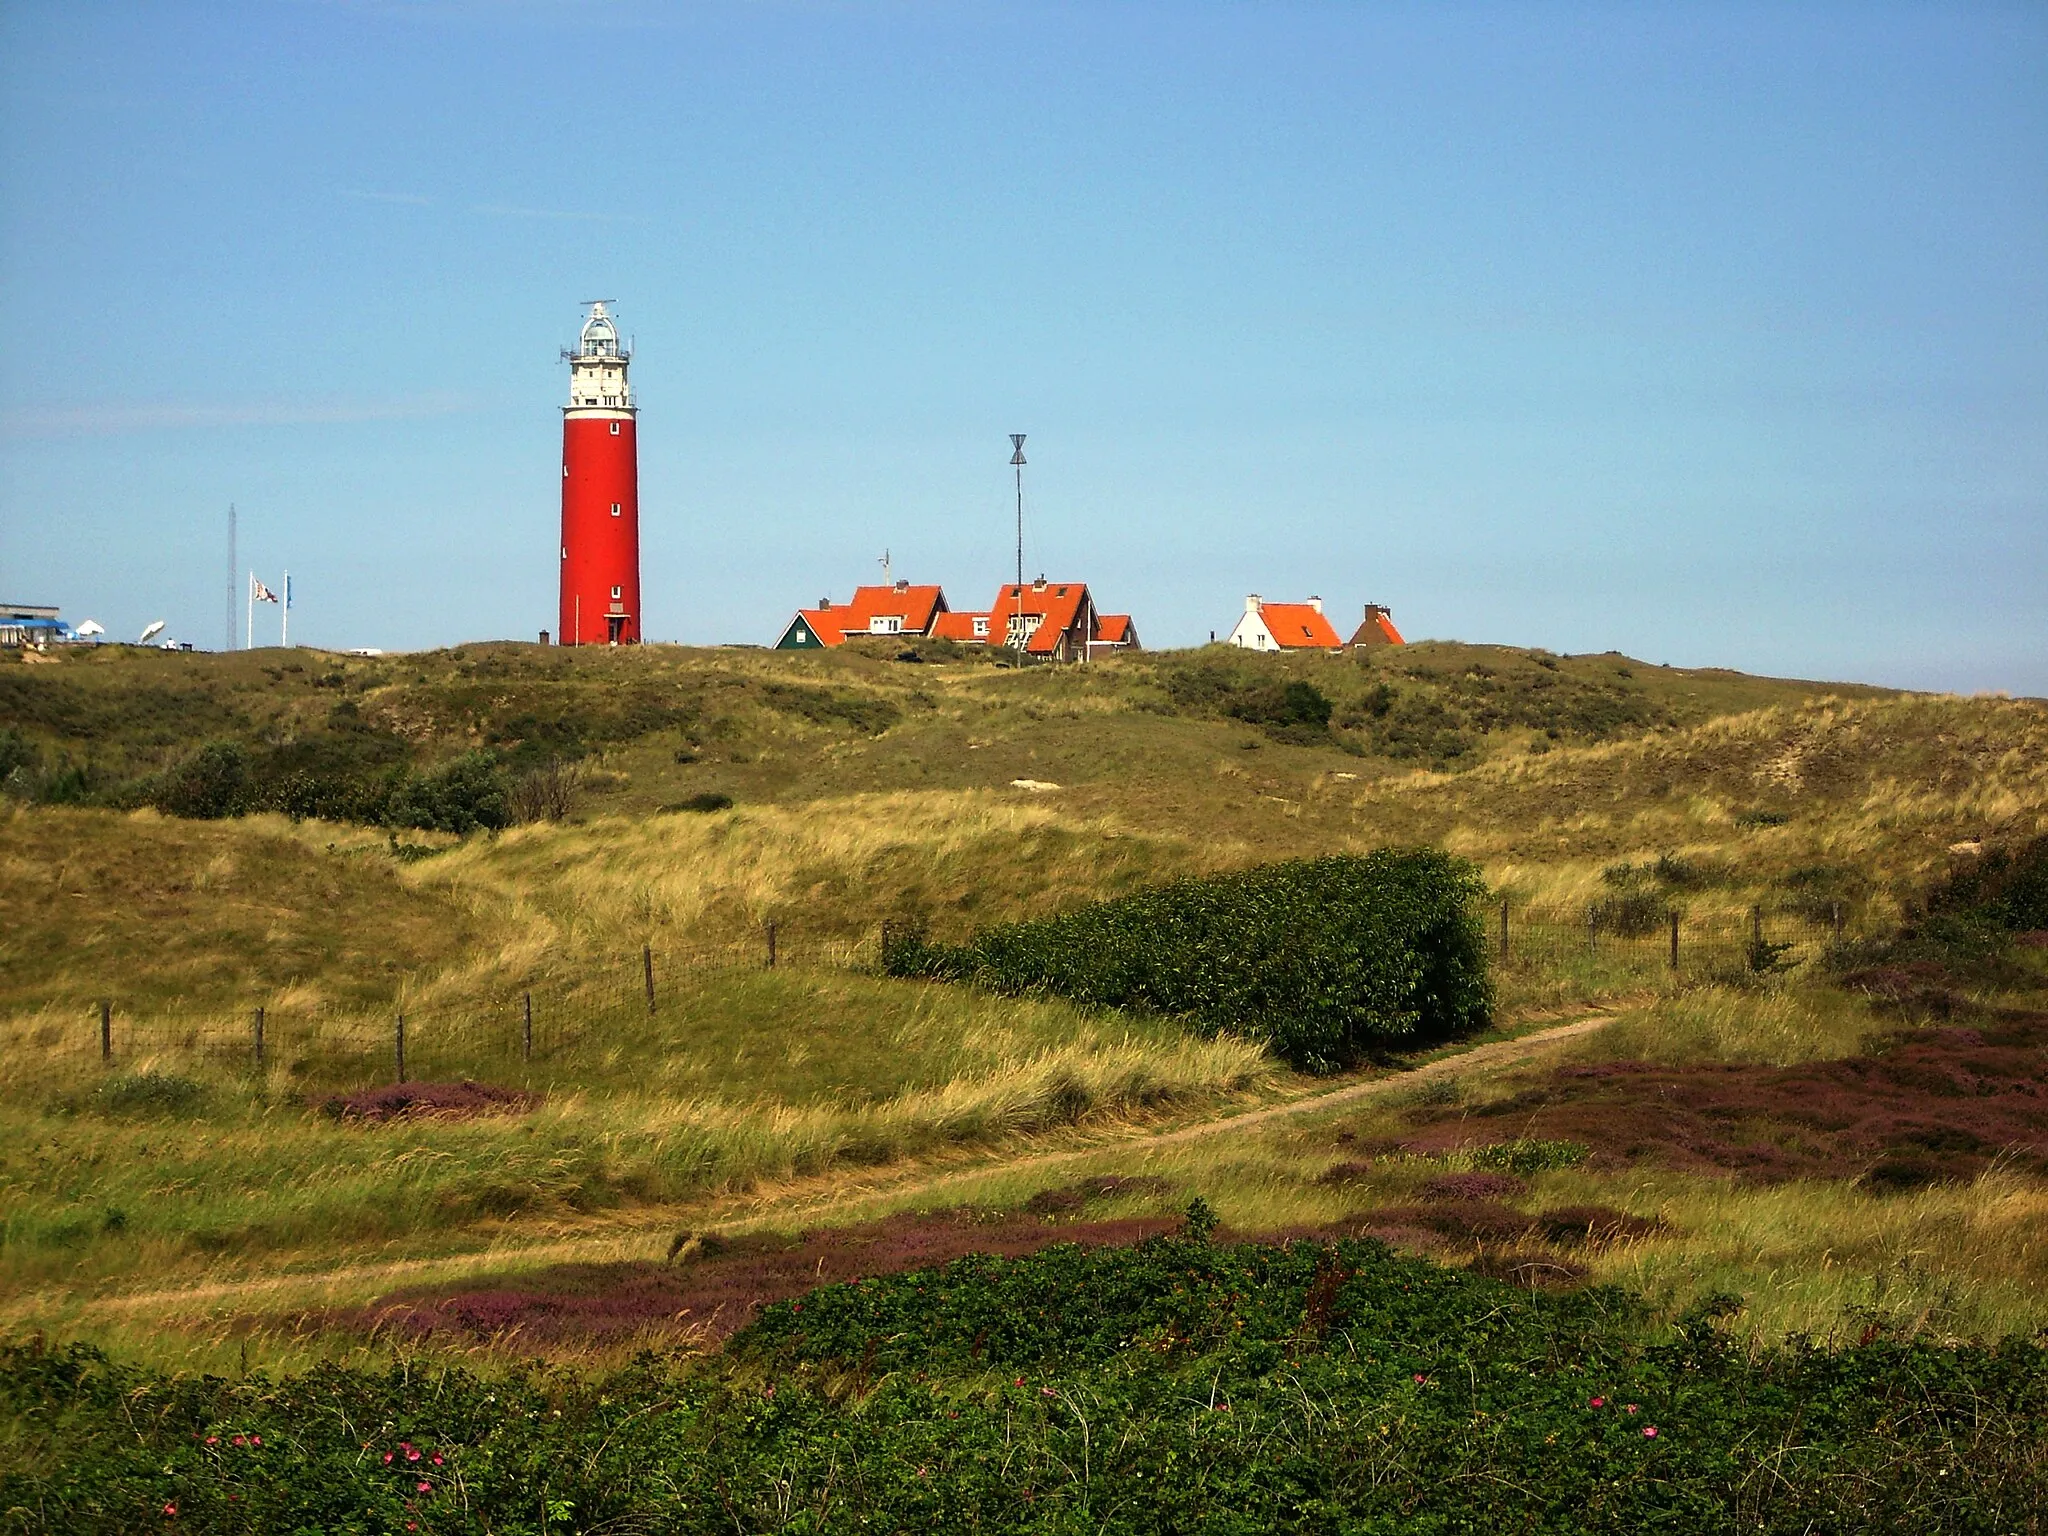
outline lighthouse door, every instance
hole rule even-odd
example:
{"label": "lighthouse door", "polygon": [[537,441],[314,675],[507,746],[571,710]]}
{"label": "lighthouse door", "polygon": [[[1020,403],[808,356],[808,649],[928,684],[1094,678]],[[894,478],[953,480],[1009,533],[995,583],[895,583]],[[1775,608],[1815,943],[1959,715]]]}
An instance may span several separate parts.
{"label": "lighthouse door", "polygon": [[607,639],[609,644],[616,645],[621,642],[626,622],[626,616],[619,614],[607,615]]}

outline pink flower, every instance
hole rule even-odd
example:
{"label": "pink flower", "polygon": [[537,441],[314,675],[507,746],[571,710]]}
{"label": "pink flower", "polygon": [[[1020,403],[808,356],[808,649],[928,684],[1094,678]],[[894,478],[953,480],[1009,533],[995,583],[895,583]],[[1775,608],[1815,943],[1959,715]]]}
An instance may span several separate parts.
{"label": "pink flower", "polygon": [[1638,1410],[1638,1405],[1632,1403],[1625,1405],[1625,1411],[1629,1414],[1634,1415]]}
{"label": "pink flower", "polygon": [[419,1480],[416,1485],[416,1491],[422,1493],[426,1493],[431,1491],[432,1486],[430,1482],[426,1480]]}
{"label": "pink flower", "polygon": [[1658,1434],[1658,1428],[1654,1425],[1646,1425],[1642,1431],[1644,1438],[1655,1438]]}
{"label": "pink flower", "polygon": [[420,1458],[420,1452],[408,1446],[406,1449],[406,1458],[408,1462],[417,1462]]}
{"label": "pink flower", "polygon": [[432,1464],[436,1466],[443,1465],[443,1457],[437,1453],[431,1457]]}
{"label": "pink flower", "polygon": [[1015,1386],[1022,1388],[1025,1384],[1025,1380],[1021,1377],[1015,1378]]}
{"label": "pink flower", "polygon": [[167,1502],[163,1507],[163,1514],[167,1517],[175,1517],[178,1513],[176,1504],[173,1502]]}
{"label": "pink flower", "polygon": [[1041,1395],[1045,1397],[1052,1398],[1057,1396],[1056,1390],[1050,1387],[1040,1387]]}
{"label": "pink flower", "polygon": [[1604,1397],[1596,1396],[1589,1399],[1589,1406],[1594,1409],[1598,1409],[1605,1406],[1606,1401]]}
{"label": "pink flower", "polygon": [[252,1435],[250,1438],[250,1443],[255,1446],[260,1446],[262,1442],[260,1435]]}
{"label": "pink flower", "polygon": [[238,1435],[233,1437],[232,1444],[239,1447],[247,1444],[246,1436]]}
{"label": "pink flower", "polygon": [[1413,1379],[1416,1384],[1424,1384],[1428,1379],[1426,1375],[1418,1373],[1413,1376]]}
{"label": "pink flower", "polygon": [[383,1464],[389,1465],[393,1460],[393,1454],[386,1452],[382,1458]]}

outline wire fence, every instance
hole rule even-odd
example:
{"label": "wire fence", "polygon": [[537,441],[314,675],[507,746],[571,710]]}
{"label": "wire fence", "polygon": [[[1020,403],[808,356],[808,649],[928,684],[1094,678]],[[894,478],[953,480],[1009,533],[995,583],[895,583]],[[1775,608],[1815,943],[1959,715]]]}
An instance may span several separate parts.
{"label": "wire fence", "polygon": [[95,1076],[171,1073],[287,1080],[305,1089],[340,1093],[371,1085],[482,1077],[515,1085],[595,1072],[629,1076],[634,1062],[677,1038],[694,995],[713,977],[799,970],[874,971],[879,951],[875,937],[791,933],[785,924],[771,923],[747,939],[717,944],[646,946],[633,955],[538,974],[515,986],[468,992],[436,984],[377,1009],[295,1004],[288,993],[244,1006],[130,1006],[110,997],[85,1008],[50,1009],[0,1025],[0,1053],[11,1065],[12,1086],[52,1086]]}
{"label": "wire fence", "polygon": [[[434,984],[377,1009],[295,1005],[289,993],[241,1006],[135,1007],[111,997],[86,1008],[53,1008],[0,1025],[0,1049],[14,1090],[160,1072],[287,1083],[304,1092],[341,1093],[374,1085],[471,1078],[515,1086],[630,1078],[653,1055],[690,1046],[689,1007],[714,977],[789,970],[879,973],[880,935],[802,933],[772,922],[744,940],[717,944],[646,946],[637,953],[474,993]],[[1500,901],[1481,910],[1490,962],[1504,999],[1581,998],[1790,969],[1858,936],[1842,909],[1686,912],[1523,907]]]}

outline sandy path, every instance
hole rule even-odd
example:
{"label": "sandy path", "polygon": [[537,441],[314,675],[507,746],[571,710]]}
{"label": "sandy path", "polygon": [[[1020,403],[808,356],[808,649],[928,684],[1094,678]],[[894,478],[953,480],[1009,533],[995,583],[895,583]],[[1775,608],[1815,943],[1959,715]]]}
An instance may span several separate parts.
{"label": "sandy path", "polygon": [[[1084,1146],[998,1160],[934,1174],[909,1171],[903,1177],[850,1186],[843,1182],[814,1199],[752,1199],[746,1217],[729,1225],[781,1224],[793,1215],[811,1219],[888,1199],[896,1200],[978,1181],[993,1174],[1054,1168],[1115,1154],[1141,1156],[1149,1150],[1246,1130],[1372,1098],[1456,1073],[1516,1063],[1601,1027],[1612,1016],[1598,1012],[1526,1034],[1448,1055],[1413,1069],[1311,1093],[1286,1102],[1163,1131],[1148,1131]],[[650,1231],[664,1244],[676,1225],[672,1208],[644,1227],[611,1228],[550,1241],[507,1245],[463,1254],[358,1265],[99,1298],[85,1304],[85,1313],[107,1315],[165,1307],[188,1307],[294,1291],[316,1292],[365,1282],[430,1277],[436,1270],[473,1271],[515,1261],[522,1264],[648,1257]]]}

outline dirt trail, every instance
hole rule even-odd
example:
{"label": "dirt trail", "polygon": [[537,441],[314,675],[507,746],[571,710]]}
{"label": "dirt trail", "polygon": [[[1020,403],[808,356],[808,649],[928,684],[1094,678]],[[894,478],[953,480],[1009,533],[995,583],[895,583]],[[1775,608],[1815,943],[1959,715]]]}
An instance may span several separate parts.
{"label": "dirt trail", "polygon": [[[1612,1015],[1602,1012],[1451,1054],[1409,1070],[1310,1093],[1282,1103],[1163,1131],[1141,1132],[1121,1138],[922,1175],[913,1169],[902,1177],[837,1188],[813,1198],[755,1199],[746,1218],[728,1226],[753,1226],[852,1211],[886,1198],[894,1200],[971,1183],[993,1174],[1054,1168],[1117,1153],[1132,1154],[1245,1130],[1371,1098],[1455,1073],[1520,1061],[1601,1027]],[[501,1263],[560,1262],[647,1256],[649,1241],[665,1242],[675,1225],[673,1209],[644,1228],[614,1226],[551,1241],[496,1247],[481,1252],[365,1264],[97,1298],[85,1306],[86,1313],[122,1313],[183,1304],[189,1306],[291,1291],[311,1291],[372,1281],[431,1278],[436,1270],[471,1271]]]}

